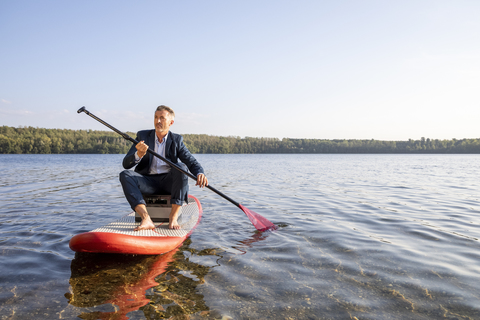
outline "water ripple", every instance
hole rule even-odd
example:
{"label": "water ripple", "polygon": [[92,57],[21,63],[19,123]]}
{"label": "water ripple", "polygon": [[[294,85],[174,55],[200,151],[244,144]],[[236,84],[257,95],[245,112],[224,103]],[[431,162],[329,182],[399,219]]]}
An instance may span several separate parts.
{"label": "water ripple", "polygon": [[[276,232],[258,233],[240,209],[208,190],[201,190],[191,185],[191,191],[202,203],[204,214],[201,224],[160,275],[148,290],[140,286],[137,302],[148,302],[127,314],[136,319],[190,314],[193,319],[205,317],[217,318],[300,319],[436,319],[445,318],[480,319],[480,247],[479,182],[476,178],[480,168],[479,156],[439,155],[197,155],[212,185],[243,205],[280,226]],[[144,282],[143,276],[154,258],[74,257],[68,246],[69,238],[78,233],[88,231],[112,221],[130,210],[118,181],[122,155],[0,155],[0,238],[1,260],[0,319],[28,318],[45,319],[86,317],[116,312],[120,307],[110,292],[123,292]],[[88,308],[70,303],[75,295],[93,302]],[[94,300],[88,299],[89,292],[98,292]],[[110,280],[98,283],[99,275],[105,276]],[[85,275],[83,263],[93,270]],[[126,287],[115,287],[119,282]]]}

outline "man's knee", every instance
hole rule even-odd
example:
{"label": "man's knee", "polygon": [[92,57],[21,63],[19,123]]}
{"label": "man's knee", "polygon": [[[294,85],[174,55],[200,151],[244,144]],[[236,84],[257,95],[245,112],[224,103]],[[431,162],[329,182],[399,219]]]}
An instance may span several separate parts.
{"label": "man's knee", "polygon": [[[185,180],[188,184],[188,179],[187,175],[186,175],[180,171],[173,168],[172,169],[172,177],[175,181],[175,179],[179,179],[183,181],[185,184]],[[188,168],[185,164],[181,163],[177,163],[177,167],[178,166],[185,171],[188,172]]]}
{"label": "man's knee", "polygon": [[132,171],[130,170],[122,170],[124,171],[120,172],[119,177],[120,182],[125,182],[128,178],[132,176]]}

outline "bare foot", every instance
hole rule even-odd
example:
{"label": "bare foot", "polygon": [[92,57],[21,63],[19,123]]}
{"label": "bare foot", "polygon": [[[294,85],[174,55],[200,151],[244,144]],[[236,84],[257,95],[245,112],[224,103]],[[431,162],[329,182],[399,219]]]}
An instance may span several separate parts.
{"label": "bare foot", "polygon": [[134,231],[147,230],[155,229],[155,225],[154,224],[150,218],[149,216],[145,219],[143,219],[140,225],[134,229]]}
{"label": "bare foot", "polygon": [[181,228],[180,224],[179,226],[176,220],[174,221],[169,222],[169,229],[172,229],[177,230],[181,229]]}
{"label": "bare foot", "polygon": [[134,231],[147,230],[155,229],[155,226],[152,221],[146,209],[146,205],[140,204],[135,207],[135,211],[139,214],[142,219],[142,221],[140,225],[134,229]]}
{"label": "bare foot", "polygon": [[169,216],[169,229],[173,229],[177,230],[182,228],[181,227],[178,223],[177,221],[178,217],[181,207],[180,205],[172,204],[172,208],[171,212]]}

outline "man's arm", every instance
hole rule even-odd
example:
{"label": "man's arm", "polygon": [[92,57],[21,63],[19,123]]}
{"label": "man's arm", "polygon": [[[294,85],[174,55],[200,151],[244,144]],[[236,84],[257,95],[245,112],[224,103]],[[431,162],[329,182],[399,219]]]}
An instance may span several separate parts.
{"label": "man's arm", "polygon": [[135,145],[132,145],[130,149],[127,153],[123,160],[122,164],[124,168],[125,169],[129,169],[136,165],[135,153],[137,150]]}
{"label": "man's arm", "polygon": [[123,160],[122,164],[125,169],[129,169],[135,166],[145,155],[149,146],[144,143],[144,137],[138,131],[136,138],[137,141],[141,141],[138,144],[134,145],[132,145],[130,149],[127,153]]}
{"label": "man's arm", "polygon": [[185,145],[183,141],[183,137],[179,136],[178,135],[177,148],[177,154],[179,159],[187,166],[189,170],[193,175],[197,176],[200,174],[204,174],[204,171],[202,167],[198,161],[193,156]]}
{"label": "man's arm", "polygon": [[179,158],[182,162],[186,164],[189,169],[191,173],[197,177],[196,181],[196,185],[202,188],[208,185],[208,180],[204,173],[203,167],[199,163],[184,144],[182,138],[179,148]]}

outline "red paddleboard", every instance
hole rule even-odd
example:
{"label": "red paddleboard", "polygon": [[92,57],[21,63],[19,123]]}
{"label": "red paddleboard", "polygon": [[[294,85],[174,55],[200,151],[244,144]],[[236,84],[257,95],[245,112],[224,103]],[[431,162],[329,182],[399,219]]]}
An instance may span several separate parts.
{"label": "red paddleboard", "polygon": [[88,232],[76,235],[70,240],[69,245],[72,250],[76,252],[106,253],[137,254],[153,255],[166,253],[180,246],[183,242],[194,230],[200,221],[202,213],[202,208],[199,200],[195,197],[189,194],[188,203],[182,206],[178,221],[181,229],[177,230],[168,229],[168,222],[159,223],[154,230],[133,231],[141,222],[135,222],[135,213],[133,212],[112,223]]}

